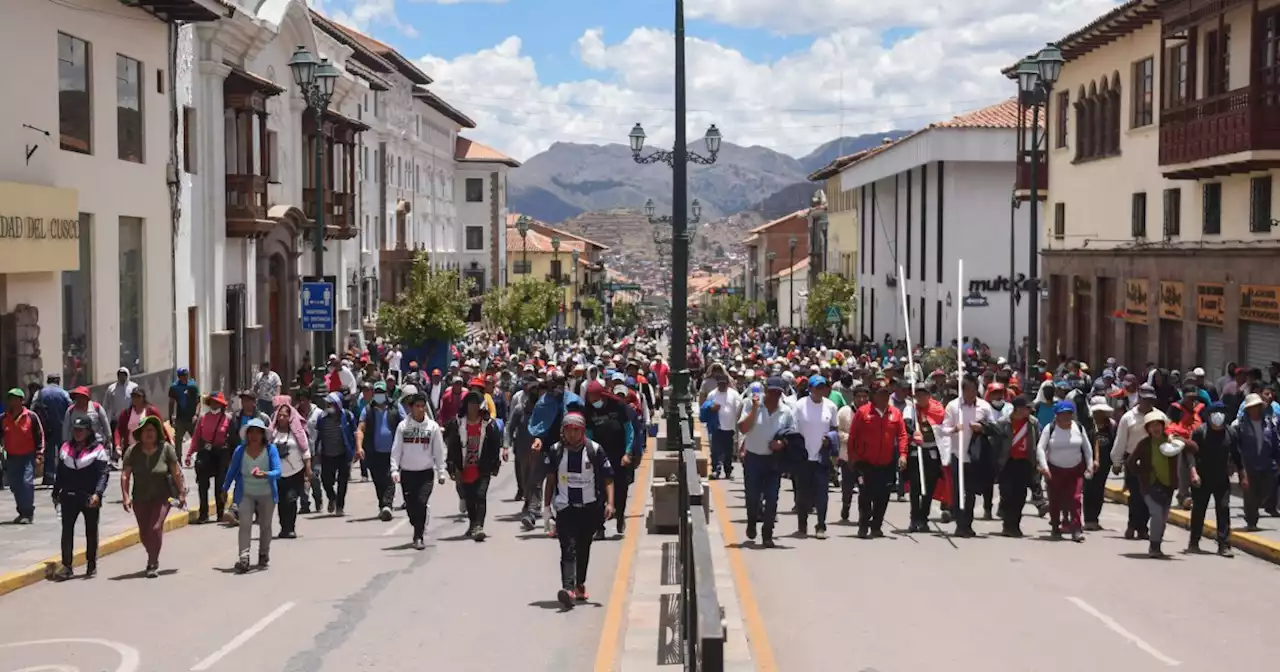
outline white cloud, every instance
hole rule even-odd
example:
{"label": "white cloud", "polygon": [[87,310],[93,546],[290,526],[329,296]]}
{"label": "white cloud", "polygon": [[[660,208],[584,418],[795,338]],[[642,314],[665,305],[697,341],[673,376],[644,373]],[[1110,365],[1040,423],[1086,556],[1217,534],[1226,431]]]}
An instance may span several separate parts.
{"label": "white cloud", "polygon": [[[709,124],[716,123],[727,141],[742,145],[760,144],[797,157],[834,137],[920,126],[1003,100],[1014,94],[1014,85],[998,72],[1023,55],[1082,26],[1114,4],[1113,0],[1051,0],[1032,12],[1023,0],[968,0],[950,3],[921,0],[873,3],[862,0],[690,0],[704,15],[726,23],[800,29],[811,24],[853,26],[821,31],[808,48],[769,62],[755,62],[739,51],[700,38],[687,41],[689,137],[698,138]],[[552,83],[540,77],[535,59],[522,52],[522,41],[514,36],[489,49],[449,59],[425,55],[420,63],[436,81],[432,88],[478,121],[473,137],[523,160],[556,142],[623,143],[632,124],[642,122],[655,146],[671,143],[674,43],[669,30],[643,27],[610,44],[601,28],[586,29],[570,50],[594,75],[588,78]],[[904,17],[913,17],[915,33],[887,47],[882,38],[886,26],[902,27]]]}
{"label": "white cloud", "polygon": [[396,0],[308,0],[308,5],[334,21],[372,35],[379,28],[390,27],[406,37],[416,38],[419,34],[413,26],[401,20],[396,7]]}

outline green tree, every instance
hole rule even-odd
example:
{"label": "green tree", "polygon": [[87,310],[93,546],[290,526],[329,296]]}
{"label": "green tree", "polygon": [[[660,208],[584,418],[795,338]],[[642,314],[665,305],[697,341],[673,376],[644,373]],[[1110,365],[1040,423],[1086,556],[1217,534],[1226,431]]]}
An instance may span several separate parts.
{"label": "green tree", "polygon": [[521,334],[531,330],[544,328],[552,322],[564,297],[563,289],[554,282],[525,278],[510,284],[505,289],[493,288],[486,294],[483,310],[485,323],[490,327],[501,329],[509,334]]}
{"label": "green tree", "polygon": [[580,309],[581,313],[580,318],[584,326],[589,325],[598,324],[602,318],[601,305],[598,299],[593,296],[584,296],[581,300],[581,305]]}
{"label": "green tree", "polygon": [[806,309],[807,324],[817,328],[827,326],[827,312],[830,307],[835,307],[841,312],[842,320],[846,321],[853,315],[857,305],[857,287],[855,282],[833,273],[821,273],[810,289]]}
{"label": "green tree", "polygon": [[640,320],[640,315],[636,305],[631,302],[627,301],[625,302],[615,302],[613,305],[612,324],[627,328],[631,328],[637,325]]}
{"label": "green tree", "polygon": [[381,305],[378,318],[380,330],[393,341],[415,345],[431,341],[452,341],[466,334],[466,318],[471,306],[470,296],[471,280],[461,278],[458,272],[433,268],[426,253],[419,250],[414,257],[407,288],[392,301]]}

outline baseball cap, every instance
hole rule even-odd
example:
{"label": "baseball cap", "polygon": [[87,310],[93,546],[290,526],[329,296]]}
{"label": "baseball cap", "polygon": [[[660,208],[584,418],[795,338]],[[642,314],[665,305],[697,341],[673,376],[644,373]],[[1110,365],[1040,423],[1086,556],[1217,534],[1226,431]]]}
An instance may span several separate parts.
{"label": "baseball cap", "polygon": [[816,375],[816,374],[808,378],[808,383],[810,387],[819,387],[825,385],[827,382],[824,376]]}
{"label": "baseball cap", "polygon": [[1055,403],[1053,407],[1054,414],[1069,413],[1074,413],[1076,409],[1074,403],[1070,401],[1063,400]]}
{"label": "baseball cap", "polygon": [[1143,383],[1139,388],[1139,392],[1138,393],[1139,399],[1152,400],[1156,399],[1157,397],[1156,391],[1152,385]]}
{"label": "baseball cap", "polygon": [[785,390],[786,384],[782,377],[776,376],[768,377],[767,384],[767,389],[776,390]]}

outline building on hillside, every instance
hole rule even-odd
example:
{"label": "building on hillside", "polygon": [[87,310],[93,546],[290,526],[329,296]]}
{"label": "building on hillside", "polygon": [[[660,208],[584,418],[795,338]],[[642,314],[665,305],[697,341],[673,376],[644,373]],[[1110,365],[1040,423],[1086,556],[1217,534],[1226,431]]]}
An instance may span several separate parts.
{"label": "building on hillside", "polygon": [[780,271],[770,279],[774,287],[777,310],[776,325],[791,328],[804,328],[807,324],[805,313],[809,288],[809,269],[811,262],[810,257],[804,257],[791,266]]}
{"label": "building on hillside", "polygon": [[[563,260],[565,266],[572,265],[572,250],[578,250],[578,268],[563,271],[570,276],[561,280],[571,284],[568,297],[566,325],[575,327],[582,324],[582,300],[592,296],[603,305],[608,305],[610,297],[604,282],[628,282],[609,276],[617,274],[608,270],[603,260],[603,255],[611,249],[598,242],[530,218],[528,238],[522,238],[519,233],[518,224],[521,214],[509,212],[505,217],[507,224],[506,256],[508,260],[508,281],[516,281],[528,274],[523,270],[527,265],[532,269],[532,277],[538,278],[542,272],[533,266],[538,257],[529,257],[529,264],[524,263],[526,251],[540,255],[542,250],[554,251],[553,242],[558,239],[569,257]],[[548,280],[553,278],[548,267]]]}
{"label": "building on hillside", "polygon": [[1043,275],[1049,279],[1046,350],[1096,363],[1111,355],[1136,368],[1150,361],[1182,370],[1201,365],[1216,378],[1230,361],[1263,368],[1280,357],[1280,273],[1275,262],[1280,246],[1273,194],[1274,175],[1280,164],[1280,109],[1272,92],[1280,34],[1280,7],[1273,2],[1238,2],[1130,0],[1058,42],[1066,61],[1049,103],[1048,196]]}
{"label": "building on hillside", "polygon": [[[885,333],[896,339],[909,336],[913,344],[946,344],[957,338],[957,315],[965,297],[973,293],[984,297],[988,305],[965,310],[965,337],[976,337],[1001,353],[1017,345],[1026,330],[1026,301],[1037,300],[1026,284],[1029,207],[1012,208],[1018,105],[1012,99],[926,128],[856,156],[838,169],[839,191],[850,192],[857,211],[858,333],[879,340]],[[898,268],[902,266],[909,312],[905,324]],[[961,286],[957,261],[964,260],[965,277]]]}
{"label": "building on hillside", "polygon": [[104,385],[115,381],[117,368],[126,367],[154,399],[163,399],[175,366],[174,278],[186,269],[174,267],[175,188],[170,179],[174,74],[168,38],[174,24],[200,25],[217,22],[228,9],[218,0],[140,0],[131,6],[112,0],[82,0],[76,4],[9,0],[0,21],[0,51],[7,61],[6,98],[0,109],[0,240],[0,376],[3,389],[44,381],[46,374],[62,374],[65,387]]}
{"label": "building on hillside", "polygon": [[[856,281],[858,277],[858,236],[860,229],[858,203],[854,196],[857,192],[852,189],[844,189],[841,185],[841,170],[876,148],[870,148],[853,154],[840,157],[809,176],[809,180],[822,183],[826,201],[827,238],[825,248],[825,266],[823,272],[836,273],[847,279]],[[845,330],[855,330],[859,324],[858,313],[861,309],[860,304],[853,314],[845,316]],[[884,145],[893,142],[886,139]]]}
{"label": "building on hillside", "polygon": [[[356,239],[360,231],[357,173],[358,137],[369,125],[340,112],[364,96],[369,85],[345,68],[353,49],[313,29],[310,12],[302,0],[242,1],[227,7],[221,21],[183,28],[179,38],[176,95],[180,106],[179,167],[184,187],[175,258],[184,271],[176,277],[179,361],[193,369],[208,389],[231,390],[246,387],[256,363],[264,361],[288,378],[313,348],[313,334],[301,330],[301,282],[316,269],[315,240],[317,212],[324,212],[324,270],[335,282],[335,348],[343,345],[342,317],[352,311],[344,281],[360,268],[359,257],[344,255],[344,242]],[[317,58],[328,59],[339,72],[330,104],[318,125],[315,113],[308,111],[288,65],[299,44]],[[323,173],[317,177],[313,160],[319,142],[326,156]]]}
{"label": "building on hillside", "polygon": [[748,231],[748,236],[742,241],[747,250],[747,268],[746,296],[749,301],[762,301],[766,307],[766,313],[775,324],[779,324],[776,288],[773,279],[779,270],[794,266],[797,260],[809,256],[810,209],[806,208],[777,219]]}

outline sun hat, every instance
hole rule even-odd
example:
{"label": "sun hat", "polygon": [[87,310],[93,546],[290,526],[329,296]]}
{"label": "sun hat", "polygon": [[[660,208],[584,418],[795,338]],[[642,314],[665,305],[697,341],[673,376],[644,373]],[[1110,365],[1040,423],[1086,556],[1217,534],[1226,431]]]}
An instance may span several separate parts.
{"label": "sun hat", "polygon": [[1159,410],[1155,409],[1148,413],[1143,418],[1143,426],[1145,427],[1154,422],[1159,422],[1163,424],[1167,424],[1168,420],[1167,416]]}
{"label": "sun hat", "polygon": [[1248,409],[1257,406],[1266,406],[1266,402],[1262,399],[1260,395],[1256,393],[1251,393],[1245,397],[1243,404],[1244,409]]}
{"label": "sun hat", "polygon": [[156,415],[144,415],[141,419],[138,426],[132,433],[133,437],[136,441],[140,441],[141,434],[143,429],[149,426],[153,426],[157,430],[159,439],[162,440],[166,437],[162,421]]}
{"label": "sun hat", "polygon": [[1105,396],[1095,396],[1089,400],[1089,413],[1110,413],[1114,410],[1107,400]]}

